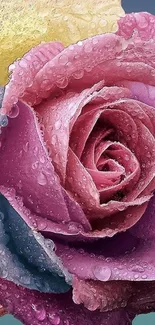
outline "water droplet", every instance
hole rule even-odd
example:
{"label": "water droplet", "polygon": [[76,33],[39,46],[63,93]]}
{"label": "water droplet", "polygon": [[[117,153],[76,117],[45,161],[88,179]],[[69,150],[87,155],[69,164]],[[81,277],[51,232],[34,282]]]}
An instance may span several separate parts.
{"label": "water droplet", "polygon": [[40,161],[41,163],[45,163],[45,159],[43,155],[41,158],[40,156]]}
{"label": "water droplet", "polygon": [[60,323],[60,318],[58,314],[56,313],[51,313],[53,314],[49,314],[49,316],[48,316],[50,321],[52,325],[59,325]]}
{"label": "water droplet", "polygon": [[58,130],[60,129],[61,125],[61,120],[57,120],[55,123],[55,129]]}
{"label": "water droplet", "polygon": [[12,118],[14,118],[18,116],[19,114],[19,107],[16,103],[15,105],[13,105],[9,113],[9,117]]}
{"label": "water droplet", "polygon": [[10,65],[9,68],[9,72],[12,72],[15,68],[16,67],[14,63]]}
{"label": "water droplet", "polygon": [[2,290],[6,291],[8,288],[6,284],[2,284],[1,287]]}
{"label": "water droplet", "polygon": [[79,223],[74,222],[70,222],[68,225],[68,230],[72,232],[73,233],[78,233],[83,230],[82,224],[81,226]]}
{"label": "water droplet", "polygon": [[46,219],[43,219],[38,222],[38,226],[39,230],[43,230],[46,229],[47,225],[47,223]]}
{"label": "water droplet", "polygon": [[65,55],[61,55],[59,58],[59,62],[62,64],[67,64],[68,62],[68,57]]}
{"label": "water droplet", "polygon": [[0,213],[0,221],[3,221],[4,219],[4,215],[1,211]]}
{"label": "water droplet", "polygon": [[53,241],[49,239],[45,240],[45,245],[49,250],[53,251],[55,246]]}
{"label": "water droplet", "polygon": [[62,78],[57,80],[56,83],[57,87],[62,88],[62,89],[67,87],[68,83],[68,79],[63,76]]}
{"label": "water droplet", "polygon": [[23,144],[23,149],[26,153],[28,151],[29,143],[27,142],[24,146]]}
{"label": "water droplet", "polygon": [[46,312],[43,306],[42,305],[38,305],[32,304],[32,309],[34,310],[35,316],[39,321],[44,321],[46,317]]}
{"label": "water droplet", "polygon": [[27,285],[30,284],[30,276],[28,275],[24,275],[20,277],[20,280],[21,284]]}
{"label": "water droplet", "polygon": [[83,44],[83,42],[82,41],[78,41],[77,44],[78,46],[82,46]]}
{"label": "water droplet", "polygon": [[118,210],[121,211],[123,211],[125,207],[123,206],[125,205],[120,206],[122,205],[118,206]]}
{"label": "water droplet", "polygon": [[73,76],[73,78],[77,79],[81,79],[82,78],[84,74],[84,70],[76,70],[78,71],[74,72],[72,76]]}
{"label": "water droplet", "polygon": [[142,266],[138,265],[135,265],[131,267],[131,271],[136,272],[140,272],[140,273],[144,272],[144,268]]}
{"label": "water droplet", "polygon": [[6,115],[0,115],[0,126],[2,127],[6,127],[8,124],[8,119]]}
{"label": "water droplet", "polygon": [[108,281],[110,279],[111,275],[111,269],[107,266],[96,266],[93,270],[93,272],[96,278],[97,279],[101,281]]}
{"label": "water droplet", "polygon": [[37,161],[32,164],[32,169],[37,169],[37,168],[39,164],[39,162]]}
{"label": "water droplet", "polygon": [[7,266],[2,265],[5,263],[1,263],[5,261],[1,260],[0,267],[0,276],[3,278],[7,278],[8,274],[8,272],[7,268],[4,268]]}
{"label": "water droplet", "polygon": [[41,172],[40,172],[37,178],[38,184],[43,186],[47,184],[47,180],[45,175]]}

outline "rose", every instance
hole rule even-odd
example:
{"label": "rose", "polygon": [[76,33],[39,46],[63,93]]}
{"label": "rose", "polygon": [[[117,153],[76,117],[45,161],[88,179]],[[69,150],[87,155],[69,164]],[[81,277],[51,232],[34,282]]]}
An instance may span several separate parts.
{"label": "rose", "polygon": [[[59,324],[61,320],[72,322],[71,318],[81,312],[81,318],[74,319],[74,323],[93,322],[109,324],[130,323],[135,313],[154,310],[154,264],[154,163],[155,159],[154,136],[155,115],[154,110],[154,45],[151,40],[154,36],[154,16],[145,13],[128,15],[120,20],[118,33],[114,34],[105,34],[82,41],[65,49],[60,43],[42,44],[33,49],[14,65],[11,79],[5,90],[1,112],[1,123],[3,127],[1,135],[1,165],[0,190],[3,196],[1,200],[2,220],[5,226],[1,230],[5,243],[2,264],[2,276],[23,286],[49,293],[40,295],[17,286],[11,283],[9,288],[7,282],[1,280],[0,286],[11,296],[13,290],[18,290],[15,314],[21,315],[21,304],[25,303],[26,296],[30,297],[26,311],[29,316],[28,320],[24,314],[24,321],[35,325],[38,320],[48,323]],[[83,307],[73,306],[69,294],[54,296],[50,292],[64,292],[69,288],[68,283],[73,285],[73,301],[78,304],[82,303],[91,311],[98,310],[95,314],[88,311]],[[65,305],[68,314],[61,312],[63,296],[71,306]],[[11,259],[13,251],[18,252],[19,256],[17,260]],[[21,255],[28,261],[23,270]],[[5,230],[10,237],[9,245],[5,234]],[[3,303],[7,297],[5,296],[0,298]],[[16,272],[7,272],[15,268]]]}

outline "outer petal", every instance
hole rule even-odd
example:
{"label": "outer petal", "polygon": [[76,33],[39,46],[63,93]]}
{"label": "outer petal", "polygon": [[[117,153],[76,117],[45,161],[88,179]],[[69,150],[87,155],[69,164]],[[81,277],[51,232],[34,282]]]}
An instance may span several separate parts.
{"label": "outer petal", "polygon": [[54,252],[54,244],[52,240],[45,240],[41,235],[36,232],[33,232],[26,224],[23,220],[9,204],[7,200],[0,194],[0,277],[5,278],[17,284],[33,289],[39,290],[45,292],[64,292],[69,289],[69,285],[66,284],[64,278],[64,273],[69,282],[70,277],[68,273],[63,267],[59,259]]}
{"label": "outer petal", "polygon": [[[82,90],[89,87],[102,80],[105,80],[105,83],[110,85],[122,80],[127,79],[133,81],[145,82],[151,85],[155,85],[155,66],[152,56],[155,50],[154,42],[141,40],[138,43],[134,37],[126,40],[122,37],[114,34],[103,34],[85,40],[76,44],[70,46],[63,51],[52,60],[47,63],[38,73],[33,83],[29,89],[31,93],[30,99],[32,106],[40,102],[50,94],[54,95],[60,92],[60,88],[69,88],[73,90],[77,89]],[[4,100],[2,112],[5,113],[9,111],[11,106],[7,106],[7,98],[4,97]],[[10,91],[10,98],[13,94]],[[58,83],[60,87],[56,87]]]}
{"label": "outer petal", "polygon": [[79,245],[78,248],[73,245],[66,246],[56,243],[57,251],[57,255],[61,257],[64,265],[68,267],[69,272],[82,279],[88,279],[99,280],[103,282],[113,280],[136,281],[144,281],[155,280],[155,260],[154,262],[155,247],[154,240],[141,240],[127,232],[116,236],[114,238],[101,240],[96,243],[85,245]]}
{"label": "outer petal", "polygon": [[133,318],[133,315],[130,316],[125,310],[121,309],[117,311],[105,313],[95,312],[91,312],[86,309],[82,306],[78,306],[73,303],[71,296],[71,291],[67,294],[62,294],[57,295],[49,294],[41,294],[35,291],[31,291],[4,280],[0,280],[0,301],[7,311],[24,322],[25,325],[37,325],[41,324],[48,325],[57,325],[61,324],[68,325],[72,324],[77,325],[101,325],[130,325]]}
{"label": "outer petal", "polygon": [[65,45],[76,42],[81,39],[84,39],[93,35],[105,32],[111,32],[117,30],[117,25],[116,23],[119,17],[123,12],[120,0],[109,0],[107,5],[107,0],[101,1],[97,0],[94,7],[94,0],[79,3],[77,0],[72,0],[71,4],[69,0],[50,1],[42,0],[33,0],[33,4],[30,0],[25,1],[20,5],[18,0],[11,0],[6,8],[5,4],[5,0],[2,0],[0,4],[0,20],[2,24],[0,39],[1,46],[0,57],[1,75],[0,80],[0,84],[6,82],[7,78],[7,69],[10,63],[24,54],[30,49],[42,41],[46,41],[59,40],[65,43]]}
{"label": "outer petal", "polygon": [[151,40],[155,38],[155,16],[149,13],[145,12],[141,12],[139,13],[135,13],[127,14],[122,18],[118,21],[119,28],[116,34],[123,36],[125,39],[129,39],[131,37],[138,38],[146,41]]}
{"label": "outer petal", "polygon": [[[19,103],[19,115],[14,119],[10,119],[8,127],[3,129],[1,136],[0,135],[2,144],[0,151],[1,163],[1,168],[4,170],[0,177],[0,184],[7,187],[12,187],[16,192],[17,196],[22,197],[24,205],[26,208],[30,209],[32,214],[35,214],[42,218],[59,222],[67,222],[74,221],[75,216],[72,217],[72,215],[66,205],[65,197],[68,196],[68,205],[77,206],[77,204],[63,191],[59,181],[55,174],[53,166],[49,158],[47,150],[44,145],[37,120],[33,112],[29,107],[29,106],[23,103]],[[79,206],[77,216],[76,222],[82,223],[85,229],[90,227],[83,212]]]}

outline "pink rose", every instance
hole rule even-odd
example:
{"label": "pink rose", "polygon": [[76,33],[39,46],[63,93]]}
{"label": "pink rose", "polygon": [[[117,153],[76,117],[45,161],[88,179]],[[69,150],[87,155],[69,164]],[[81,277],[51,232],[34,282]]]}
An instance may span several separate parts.
{"label": "pink rose", "polygon": [[[34,48],[11,67],[12,74],[4,95],[1,112],[9,117],[8,126],[3,129],[1,136],[1,159],[2,173],[0,179],[0,191],[31,229],[39,232],[46,238],[53,239],[56,249],[56,254],[61,260],[63,266],[72,277],[73,299],[76,304],[84,303],[85,307],[92,311],[98,309],[104,312],[128,305],[131,312],[144,311],[147,305],[152,306],[146,294],[147,288],[144,282],[154,280],[155,263],[153,258],[154,254],[154,201],[153,192],[155,188],[155,76],[155,18],[150,13],[128,14],[119,21],[119,31],[115,34],[104,34],[87,39],[65,48],[59,42],[43,43]],[[7,122],[6,116],[1,116],[1,125],[5,126]],[[137,291],[144,301],[141,305],[137,302]],[[120,314],[114,325],[119,324]],[[64,269],[62,274],[67,277]]]}

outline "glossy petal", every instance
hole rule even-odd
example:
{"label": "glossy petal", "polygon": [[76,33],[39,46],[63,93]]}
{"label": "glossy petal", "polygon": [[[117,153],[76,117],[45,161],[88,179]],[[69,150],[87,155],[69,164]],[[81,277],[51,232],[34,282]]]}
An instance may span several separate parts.
{"label": "glossy petal", "polygon": [[119,28],[116,34],[120,35],[127,39],[131,38],[129,37],[139,38],[146,41],[151,40],[155,38],[155,16],[149,13],[145,12],[138,12],[140,13],[135,13],[127,14],[122,18],[118,21]]}
{"label": "glossy petal", "polygon": [[121,6],[121,0],[109,0],[108,5],[106,0],[101,2],[98,0],[95,6],[93,1],[86,1],[79,4],[77,0],[73,0],[71,4],[69,0],[50,1],[42,0],[34,0],[33,3],[29,0],[19,5],[18,0],[11,0],[6,8],[5,1],[1,1],[0,6],[0,19],[2,24],[0,40],[1,44],[0,61],[1,70],[0,85],[7,81],[7,71],[8,67],[13,61],[22,56],[30,49],[42,41],[48,41],[60,40],[66,45],[73,43],[91,36],[105,32],[117,31],[117,20],[124,12]]}
{"label": "glossy petal", "polygon": [[39,128],[39,125],[35,116],[29,106],[23,103],[18,104],[19,115],[15,118],[9,120],[9,124],[7,128],[4,128],[0,137],[2,145],[0,149],[1,165],[3,172],[0,177],[0,184],[7,187],[11,187],[15,189],[17,194],[23,197],[24,205],[33,212],[47,218],[59,221],[69,221],[70,219],[62,194],[60,184],[55,174],[54,169],[48,155],[47,150],[44,145]]}
{"label": "glossy petal", "polygon": [[[60,92],[61,87],[76,90],[82,90],[89,87],[102,80],[104,80],[106,84],[114,84],[114,83],[125,79],[133,81],[148,83],[150,85],[154,85],[155,81],[154,64],[150,53],[154,53],[155,47],[154,42],[146,42],[142,40],[140,43],[140,52],[139,49],[139,42],[136,42],[133,37],[126,41],[123,37],[113,34],[104,34],[87,39],[68,47],[53,59],[46,64],[38,73],[33,83],[29,88],[29,90],[32,95],[29,99],[31,102],[32,106],[50,95],[54,95]],[[4,97],[4,100],[2,112],[6,113],[11,109],[7,105],[7,98]],[[13,94],[10,91],[10,98]],[[91,63],[90,60],[90,54],[91,56]]]}
{"label": "glossy petal", "polygon": [[33,232],[26,224],[17,212],[11,207],[6,199],[1,194],[0,199],[0,250],[1,254],[0,265],[0,277],[5,278],[23,286],[45,292],[64,292],[69,290],[69,286],[64,279],[64,273],[70,277],[67,271],[63,267],[59,259],[54,252],[54,243],[50,240],[45,240],[41,235],[36,232]]}
{"label": "glossy petal", "polygon": [[99,280],[102,282],[117,280],[132,281],[151,281],[155,279],[155,259],[154,261],[155,247],[154,240],[150,239],[147,240],[139,238],[135,236],[136,232],[132,234],[128,231],[124,234],[117,234],[114,238],[102,239],[98,242],[87,245],[80,245],[76,246],[74,245],[64,246],[60,244],[56,243],[58,257],[60,256],[64,265],[68,267],[69,272],[75,275],[81,279],[88,279]]}
{"label": "glossy petal", "polygon": [[[50,42],[48,43],[43,43],[33,48],[27,53],[24,55],[22,59],[17,61],[8,68],[12,73],[9,84],[7,86],[5,92],[5,99],[8,107],[10,107],[10,114],[11,116],[12,103],[15,104],[19,101],[17,100],[24,95],[25,101],[29,104],[30,91],[30,87],[33,83],[37,74],[42,67],[50,60],[51,60],[65,48],[60,42]],[[10,99],[10,91],[12,95]]]}
{"label": "glossy petal", "polygon": [[78,306],[73,303],[71,296],[71,292],[64,294],[55,295],[53,294],[45,294],[23,288],[12,283],[1,279],[0,282],[0,301],[5,308],[16,317],[23,321],[25,325],[38,325],[43,323],[45,325],[58,325],[62,323],[66,325],[72,325],[70,324],[79,325],[100,325],[98,324],[107,325],[131,325],[131,322],[134,316],[133,314],[128,314],[125,310],[121,309],[112,312],[102,313],[96,311],[92,313],[86,309],[82,306]]}
{"label": "glossy petal", "polygon": [[74,123],[80,114],[84,106],[91,101],[92,98],[95,97],[94,92],[101,89],[103,83],[99,83],[91,88],[87,89],[80,93],[74,92],[63,94],[57,98],[48,99],[39,105],[38,105],[36,109],[39,114],[42,123],[44,127],[44,138],[50,150],[50,156],[57,172],[63,183],[65,180],[67,157],[68,149],[70,132]]}
{"label": "glossy petal", "polygon": [[102,312],[106,312],[107,311],[121,308],[126,306],[129,299],[132,295],[133,291],[133,288],[132,283],[126,282],[120,281],[122,282],[114,281],[104,282],[88,280],[89,281],[84,281],[75,277],[74,276],[73,285],[73,299],[76,304],[80,304],[83,303],[86,308],[92,311],[98,309]]}

